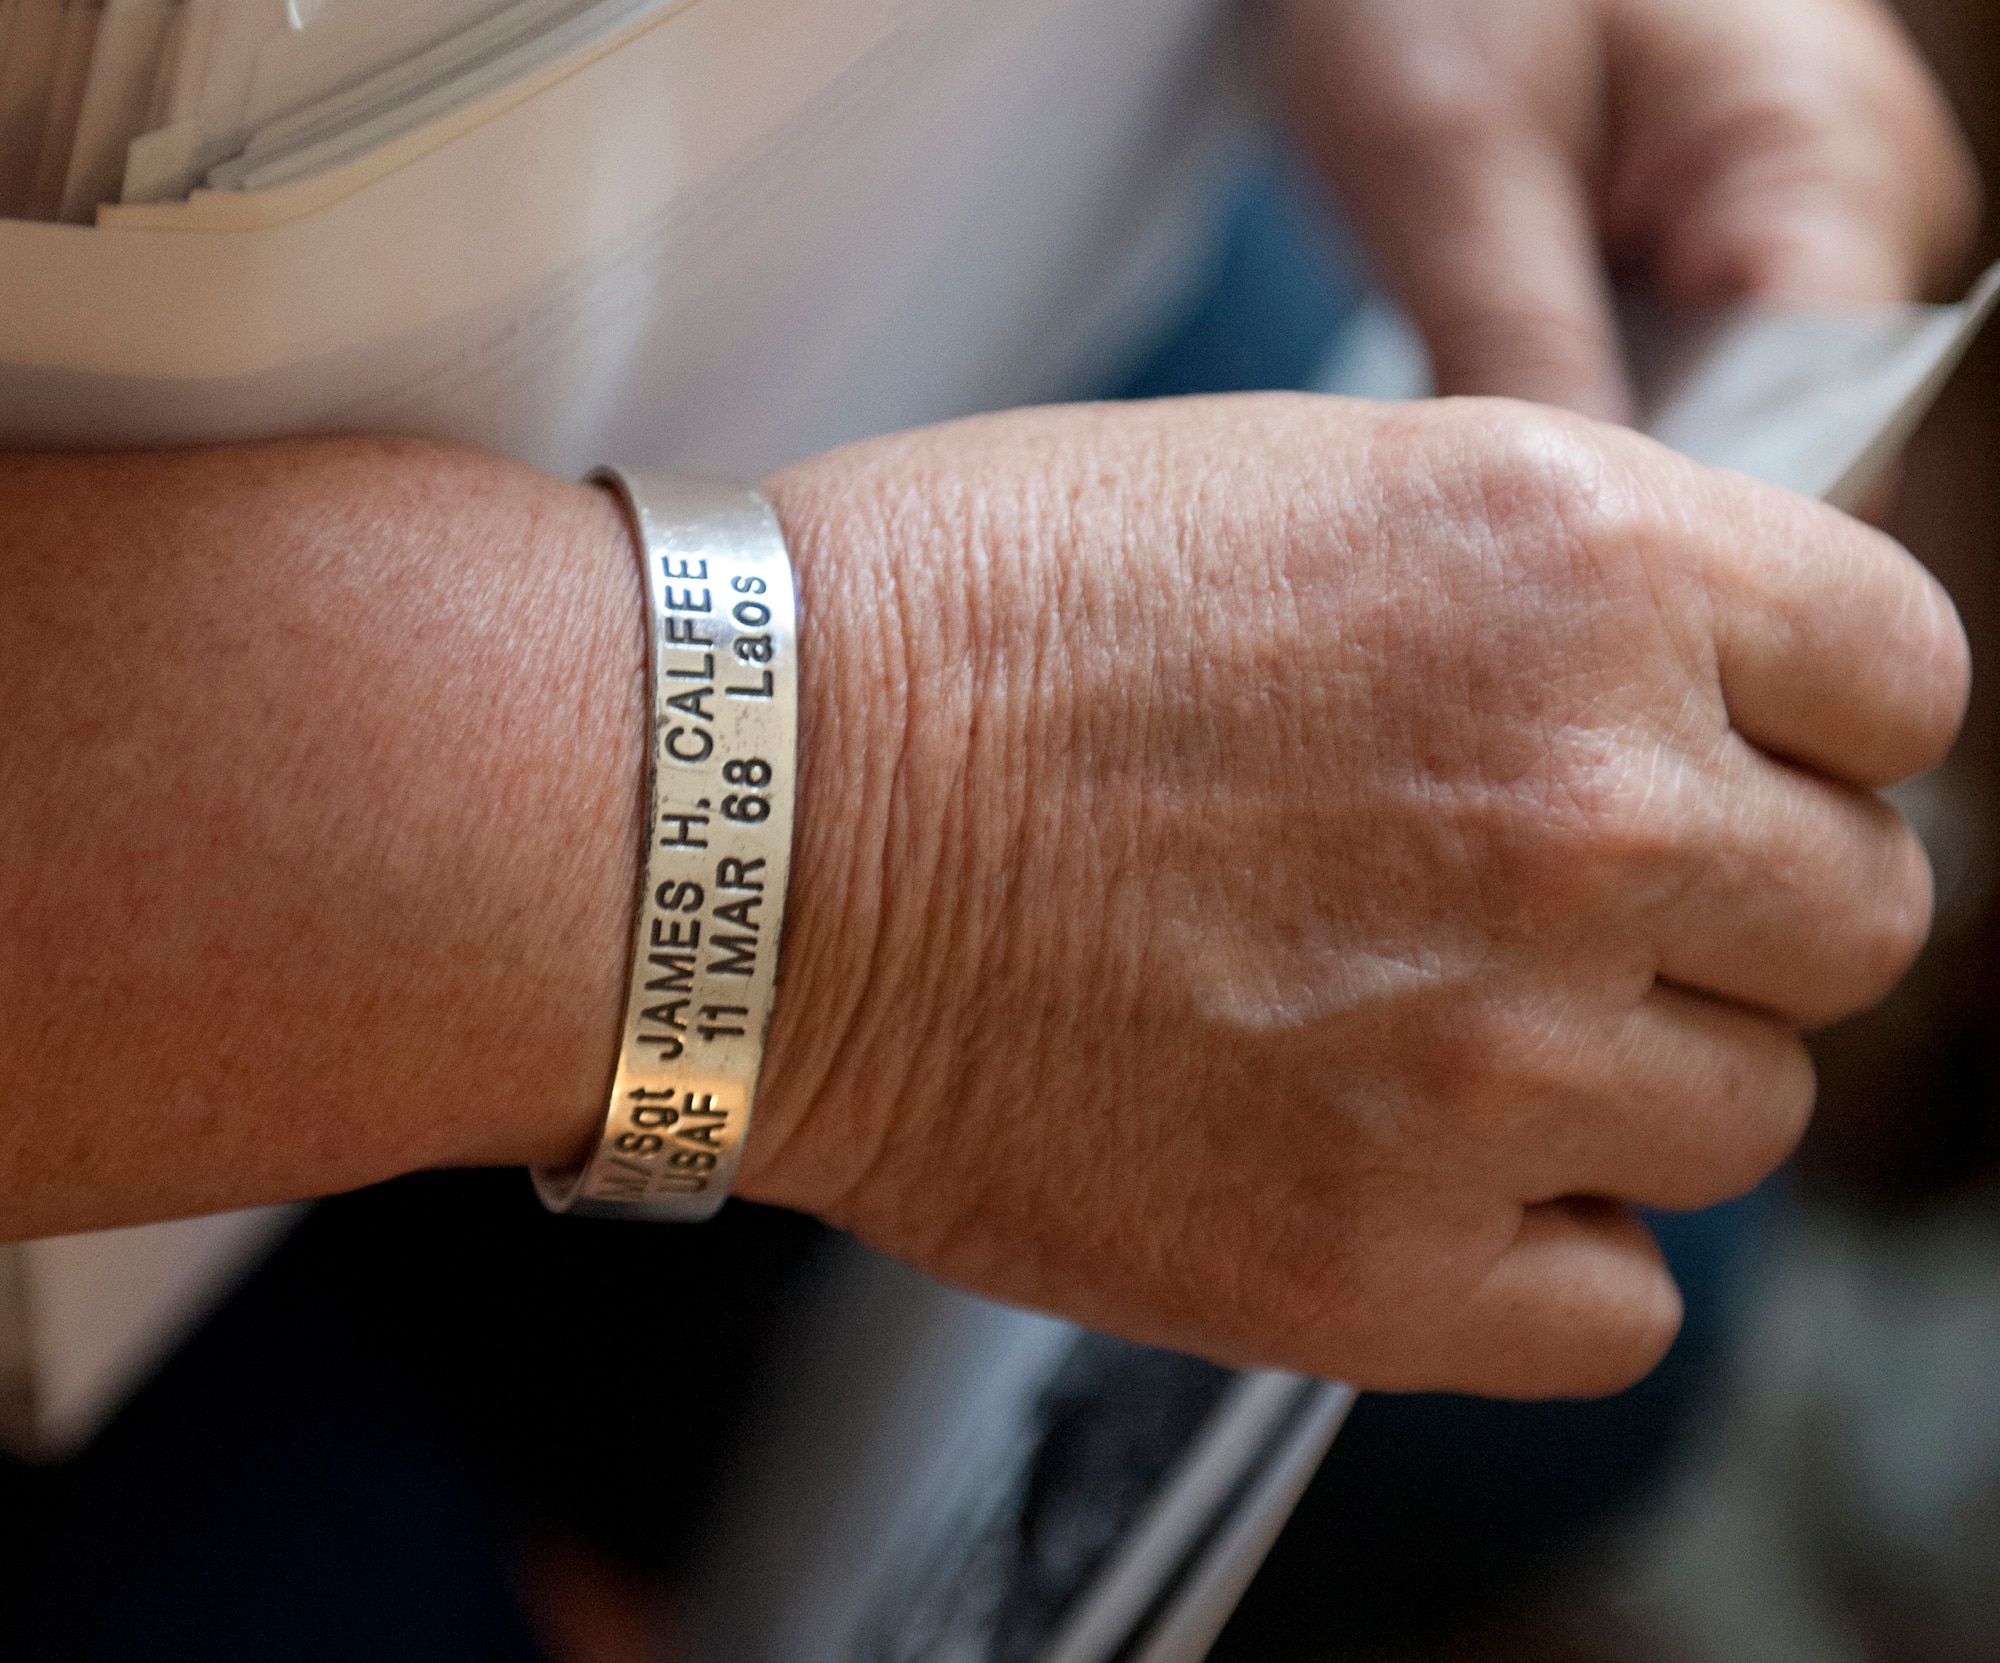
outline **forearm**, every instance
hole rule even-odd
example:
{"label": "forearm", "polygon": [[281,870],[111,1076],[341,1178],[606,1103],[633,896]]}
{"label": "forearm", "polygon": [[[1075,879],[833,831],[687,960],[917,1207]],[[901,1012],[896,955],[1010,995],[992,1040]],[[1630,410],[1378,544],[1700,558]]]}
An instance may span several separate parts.
{"label": "forearm", "polygon": [[608,495],[477,454],[395,441],[339,440],[147,455],[0,459],[0,1144],[0,1230],[21,1237],[339,1190],[423,1166],[565,1161],[587,1142],[601,1113],[616,1041],[638,853],[644,690],[640,599],[628,532]]}

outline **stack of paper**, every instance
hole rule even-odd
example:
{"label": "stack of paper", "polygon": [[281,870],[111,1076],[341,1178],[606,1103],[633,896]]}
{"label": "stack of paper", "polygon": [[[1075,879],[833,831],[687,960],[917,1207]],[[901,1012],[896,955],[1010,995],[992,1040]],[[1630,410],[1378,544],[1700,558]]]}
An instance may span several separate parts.
{"label": "stack of paper", "polygon": [[237,190],[297,178],[349,158],[524,76],[652,8],[657,0],[267,0],[0,0],[0,216],[86,223],[102,203],[178,201],[198,185]]}
{"label": "stack of paper", "polygon": [[1199,1663],[1240,1597],[1318,1465],[1354,1397],[1347,1387],[1275,1372],[1237,1372],[967,1297],[851,1244],[830,1262],[781,1359],[770,1401],[748,1439],[727,1517],[717,1523],[714,1573],[693,1591],[696,1658],[755,1663]]}

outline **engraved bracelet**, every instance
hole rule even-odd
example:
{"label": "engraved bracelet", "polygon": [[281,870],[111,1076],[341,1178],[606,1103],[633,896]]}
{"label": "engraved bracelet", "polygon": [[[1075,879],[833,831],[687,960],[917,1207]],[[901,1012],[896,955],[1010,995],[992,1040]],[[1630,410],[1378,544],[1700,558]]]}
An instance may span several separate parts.
{"label": "engraved bracelet", "polygon": [[579,1170],[533,1172],[537,1192],[553,1211],[648,1220],[699,1221],[712,1215],[729,1192],[749,1122],[773,995],[791,846],[797,721],[796,620],[792,573],[775,512],[748,487],[703,479],[602,469],[590,477],[622,498],[637,536],[647,605],[650,717],[645,789],[647,818],[626,1012],[608,1112],[595,1148]]}

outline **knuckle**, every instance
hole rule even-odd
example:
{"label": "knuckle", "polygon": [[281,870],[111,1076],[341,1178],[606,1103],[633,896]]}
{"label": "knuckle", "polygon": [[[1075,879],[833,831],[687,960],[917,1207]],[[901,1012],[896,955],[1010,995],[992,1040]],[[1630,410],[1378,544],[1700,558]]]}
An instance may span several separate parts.
{"label": "knuckle", "polygon": [[1546,541],[1552,527],[1566,528],[1573,535],[1595,533],[1603,523],[1620,521],[1626,508],[1613,484],[1604,444],[1591,423],[1555,409],[1496,400],[1487,405],[1491,428],[1478,452],[1476,481],[1487,523],[1503,536],[1512,533],[1531,548]]}
{"label": "knuckle", "polygon": [[1792,1154],[1809,1125],[1816,1096],[1816,1077],[1809,1052],[1795,1033],[1772,1023],[1763,1030],[1760,1044],[1743,1047],[1734,1059],[1716,1065],[1713,1110],[1703,1123],[1725,1129],[1721,1137],[1703,1143],[1701,1171],[1677,1203],[1698,1209],[1748,1193]]}
{"label": "knuckle", "polygon": [[1971,691],[1973,668],[1969,641],[1956,608],[1942,585],[1920,570],[1922,600],[1919,644],[1905,659],[1919,683],[1913,703],[1916,713],[1916,756],[1912,759],[1918,769],[1937,764],[1951,748],[1964,718]]}
{"label": "knuckle", "polygon": [[1630,745],[1600,736],[1592,749],[1572,745],[1568,755],[1554,756],[1536,797],[1512,805],[1510,835],[1519,848],[1542,927],[1564,918],[1586,928],[1610,919],[1657,911],[1701,877],[1716,839],[1712,806],[1704,815],[1704,800],[1687,759],[1660,747]]}
{"label": "knuckle", "polygon": [[1581,825],[1602,858],[1614,866],[1625,889],[1649,873],[1664,882],[1678,877],[1714,838],[1713,810],[1703,814],[1698,772],[1686,757],[1659,747],[1629,746],[1618,750],[1572,788]]}
{"label": "knuckle", "polygon": [[1553,1008],[1490,997],[1465,1000],[1435,1034],[1422,1078],[1422,1140],[1445,1159],[1460,1160],[1476,1151],[1504,1151],[1535,1135],[1548,1115],[1550,1103],[1573,1095],[1576,1058]]}
{"label": "knuckle", "polygon": [[1929,858],[1920,840],[1906,824],[1898,824],[1885,860],[1885,873],[1875,888],[1875,901],[1867,937],[1858,958],[1861,974],[1856,1007],[1874,1003],[1907,973],[1929,938],[1934,904],[1933,878]]}
{"label": "knuckle", "polygon": [[[1691,544],[1667,504],[1677,495],[1671,475],[1690,466],[1649,441],[1566,411],[1505,400],[1465,400],[1462,419],[1469,423],[1464,507],[1500,556],[1504,569],[1531,599],[1549,605],[1548,619],[1570,618],[1610,597],[1654,602],[1674,580]],[[1541,351],[1569,351],[1543,329]],[[1590,349],[1580,336],[1569,344],[1580,354]]]}
{"label": "knuckle", "polygon": [[1511,1014],[1485,1001],[1472,1001],[1461,1007],[1437,1034],[1426,1073],[1427,1095],[1449,1124],[1459,1125],[1478,1118],[1496,1097],[1505,1098],[1518,1070],[1519,1029]]}
{"label": "knuckle", "polygon": [[[1856,1014],[1878,1003],[1913,966],[1929,937],[1934,907],[1931,867],[1922,843],[1910,828],[1899,820],[1888,830],[1878,857],[1857,875],[1856,891],[1823,935],[1813,943],[1813,956],[1827,968],[1819,996],[1804,998],[1795,1017],[1808,1028],[1821,1027]],[[1885,818],[1895,813],[1883,804]]]}

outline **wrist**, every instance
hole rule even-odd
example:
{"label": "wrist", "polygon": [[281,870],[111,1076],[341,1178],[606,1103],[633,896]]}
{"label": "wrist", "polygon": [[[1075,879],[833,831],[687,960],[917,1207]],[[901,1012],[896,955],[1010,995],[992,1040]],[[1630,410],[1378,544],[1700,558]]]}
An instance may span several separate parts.
{"label": "wrist", "polygon": [[833,1150],[807,1129],[830,1099],[851,1100],[854,1052],[865,1045],[871,990],[884,972],[877,953],[887,910],[885,855],[891,841],[908,720],[909,654],[891,543],[864,490],[845,488],[838,462],[817,459],[779,473],[761,487],[778,514],[793,565],[798,601],[799,677],[798,746],[792,872],[773,1011],[755,1111],[735,1189],[747,1198],[823,1212],[842,1182]]}

